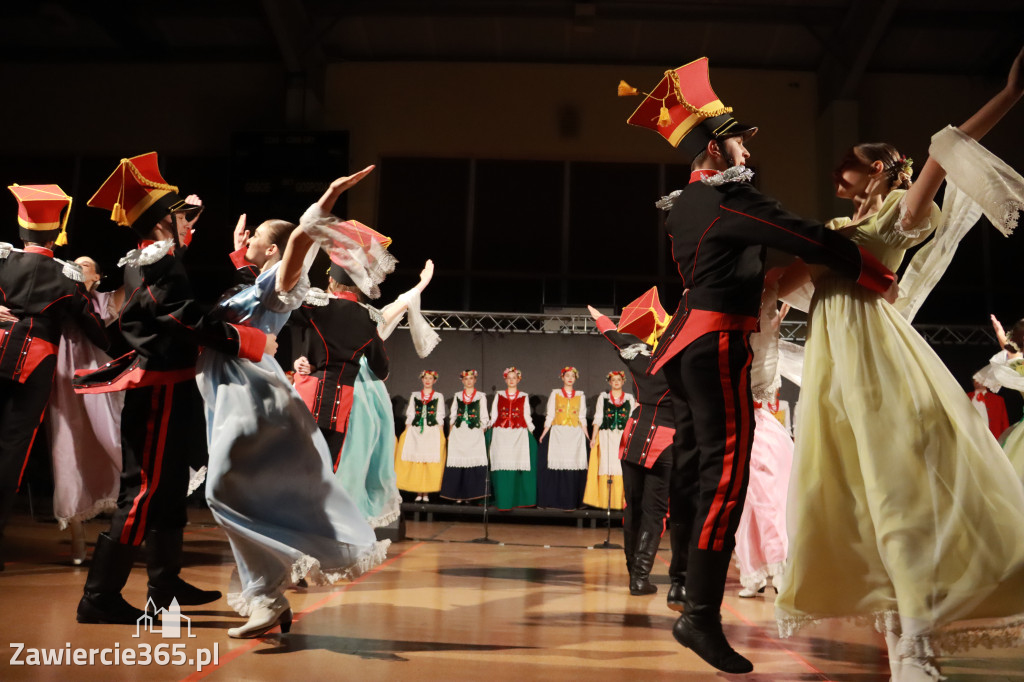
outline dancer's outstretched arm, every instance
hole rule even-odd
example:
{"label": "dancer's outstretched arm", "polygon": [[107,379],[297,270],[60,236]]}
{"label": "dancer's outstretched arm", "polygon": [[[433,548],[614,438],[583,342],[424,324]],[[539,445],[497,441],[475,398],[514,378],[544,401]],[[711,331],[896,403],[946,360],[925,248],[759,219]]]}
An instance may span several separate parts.
{"label": "dancer's outstretched arm", "polygon": [[384,323],[383,327],[386,329],[408,309],[408,296],[415,294],[418,295],[422,293],[431,280],[434,270],[434,265],[432,261],[428,259],[420,275],[420,279],[415,287],[399,297],[393,302],[385,306],[381,309],[381,313],[384,319]]}
{"label": "dancer's outstretched arm", "polygon": [[[1024,92],[1024,48],[1022,48],[1011,66],[1005,87],[959,127],[960,131],[978,141],[992,129],[1019,100]],[[933,158],[928,158],[918,178],[907,192],[904,201],[902,224],[903,229],[911,228],[930,214],[931,205],[946,175],[945,171]]]}
{"label": "dancer's outstretched arm", "polygon": [[[296,229],[291,233],[282,258],[282,262],[277,275],[277,291],[291,291],[298,282],[302,275],[305,258],[309,249],[315,242],[313,238],[300,229]],[[371,165],[356,173],[336,179],[318,201],[317,205],[324,213],[330,213],[333,209],[337,200],[342,193],[362,180],[373,170],[375,166]]]}

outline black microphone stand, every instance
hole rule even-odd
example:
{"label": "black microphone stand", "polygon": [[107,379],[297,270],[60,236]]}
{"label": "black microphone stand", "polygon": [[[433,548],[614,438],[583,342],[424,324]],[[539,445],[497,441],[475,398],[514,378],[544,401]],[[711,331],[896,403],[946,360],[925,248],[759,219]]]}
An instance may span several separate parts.
{"label": "black microphone stand", "polygon": [[[611,516],[610,511],[612,484],[612,475],[606,476],[607,486],[607,500],[606,511],[607,533],[606,538],[603,543],[592,546],[592,549],[622,549],[622,546],[615,544],[610,541],[611,523]],[[602,458],[605,454],[600,451],[600,446],[598,446],[599,454]],[[600,472],[600,458],[597,465]]]}
{"label": "black microphone stand", "polygon": [[490,460],[490,455],[488,451],[487,456],[487,469],[485,473],[485,489],[483,515],[484,536],[470,541],[471,543],[480,544],[499,544],[498,541],[489,538],[489,529],[488,514],[489,508],[490,486],[491,471]]}

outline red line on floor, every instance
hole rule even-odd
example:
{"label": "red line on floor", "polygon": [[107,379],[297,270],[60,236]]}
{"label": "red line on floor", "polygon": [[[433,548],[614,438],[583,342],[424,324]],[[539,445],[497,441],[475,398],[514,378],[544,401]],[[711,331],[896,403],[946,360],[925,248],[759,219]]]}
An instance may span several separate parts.
{"label": "red line on floor", "polygon": [[[424,542],[419,542],[398,555],[391,557],[369,571],[347,583],[338,590],[331,593],[316,603],[295,615],[293,622],[298,622],[302,617],[319,609],[338,597],[351,586],[361,581],[365,578],[381,570],[390,564],[421,546]],[[224,654],[217,665],[207,667],[203,671],[193,673],[182,679],[181,682],[192,682],[200,680],[221,668],[229,662],[250,651],[260,644],[265,637],[258,637],[250,640],[245,644]]]}
{"label": "red line on floor", "polygon": [[[766,635],[769,642],[774,646],[782,650],[795,660],[806,666],[809,670],[821,677],[826,682],[834,682],[825,674],[816,668],[808,661],[795,652],[782,645],[773,637],[771,633],[766,631]],[[765,630],[764,627],[749,620],[727,604],[723,602],[722,606],[738,619],[748,626],[755,627]],[[666,565],[671,566],[670,562],[659,555],[657,559]]]}

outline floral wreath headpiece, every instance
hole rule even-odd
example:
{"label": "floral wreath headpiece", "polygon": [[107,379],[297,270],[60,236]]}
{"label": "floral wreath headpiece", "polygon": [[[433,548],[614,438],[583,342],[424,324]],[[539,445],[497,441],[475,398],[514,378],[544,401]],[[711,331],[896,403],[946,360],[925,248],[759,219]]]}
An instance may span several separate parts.
{"label": "floral wreath headpiece", "polygon": [[904,155],[901,155],[895,164],[898,173],[905,173],[908,177],[912,177],[913,173],[913,159]]}
{"label": "floral wreath headpiece", "polygon": [[625,371],[610,371],[606,376],[606,381],[610,381],[613,377],[617,376],[625,380]]}
{"label": "floral wreath headpiece", "polygon": [[426,376],[432,376],[436,382],[439,376],[438,371],[430,370],[425,370],[420,373],[419,378],[422,379]]}
{"label": "floral wreath headpiece", "polygon": [[507,378],[511,374],[516,374],[518,378],[522,379],[522,374],[520,370],[519,370],[514,366],[506,368],[503,372],[503,378]]}
{"label": "floral wreath headpiece", "polygon": [[560,371],[559,376],[563,377],[566,373],[572,372],[578,380],[579,377],[579,371],[575,367],[571,366],[564,366]]}
{"label": "floral wreath headpiece", "polygon": [[463,370],[460,374],[460,378],[474,377],[475,379],[478,375],[478,371],[474,369],[470,369],[468,370]]}

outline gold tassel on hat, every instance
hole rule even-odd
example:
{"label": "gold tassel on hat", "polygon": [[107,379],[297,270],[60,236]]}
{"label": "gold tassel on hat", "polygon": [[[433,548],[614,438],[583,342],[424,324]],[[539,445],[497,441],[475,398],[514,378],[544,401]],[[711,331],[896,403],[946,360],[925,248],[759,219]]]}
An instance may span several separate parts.
{"label": "gold tassel on hat", "polygon": [[63,246],[67,245],[68,241],[66,230],[68,221],[70,214],[73,201],[72,196],[67,196],[68,204],[61,223],[60,231],[55,242],[55,246]]}
{"label": "gold tassel on hat", "polygon": [[635,88],[631,86],[624,80],[620,80],[618,86],[617,95],[621,97],[622,96],[635,96],[639,94],[639,91]]}
{"label": "gold tassel on hat", "polygon": [[657,123],[658,127],[665,127],[671,125],[672,121],[668,108],[663,104],[660,111]]}
{"label": "gold tassel on hat", "polygon": [[120,203],[115,203],[111,215],[111,220],[115,222],[117,225],[128,226],[129,224],[127,216]]}

